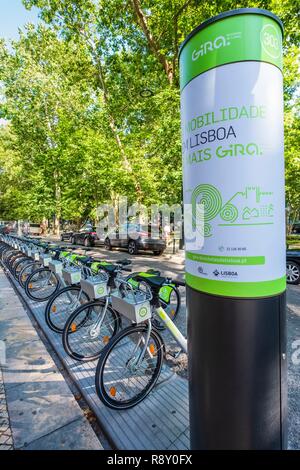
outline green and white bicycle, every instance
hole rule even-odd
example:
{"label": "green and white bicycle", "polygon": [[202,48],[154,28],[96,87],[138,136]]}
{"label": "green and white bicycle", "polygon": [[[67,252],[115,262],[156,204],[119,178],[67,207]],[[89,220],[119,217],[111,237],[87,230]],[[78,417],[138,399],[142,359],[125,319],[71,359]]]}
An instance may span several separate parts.
{"label": "green and white bicycle", "polygon": [[153,327],[151,319],[153,315],[159,320],[172,335],[182,351],[187,352],[187,341],[161,305],[160,292],[161,288],[166,285],[185,286],[185,282],[180,282],[159,276],[144,277],[135,276],[139,284],[136,289],[128,282],[121,283],[119,291],[111,296],[113,309],[128,318],[134,324],[116,334],[102,351],[96,369],[95,383],[98,396],[103,403],[112,409],[125,409],[133,407],[142,401],[151,391],[156,384],[161,371],[166,350],[164,341],[157,329]]}

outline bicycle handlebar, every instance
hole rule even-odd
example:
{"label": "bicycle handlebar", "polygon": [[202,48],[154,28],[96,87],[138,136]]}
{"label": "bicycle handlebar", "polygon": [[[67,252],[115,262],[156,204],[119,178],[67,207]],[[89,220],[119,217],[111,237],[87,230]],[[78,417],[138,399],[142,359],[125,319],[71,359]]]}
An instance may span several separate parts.
{"label": "bicycle handlebar", "polygon": [[178,286],[185,287],[186,285],[187,284],[183,281],[172,280],[171,282],[176,286]]}
{"label": "bicycle handlebar", "polygon": [[133,269],[129,268],[122,267],[122,271],[131,272],[133,271],[131,270]]}

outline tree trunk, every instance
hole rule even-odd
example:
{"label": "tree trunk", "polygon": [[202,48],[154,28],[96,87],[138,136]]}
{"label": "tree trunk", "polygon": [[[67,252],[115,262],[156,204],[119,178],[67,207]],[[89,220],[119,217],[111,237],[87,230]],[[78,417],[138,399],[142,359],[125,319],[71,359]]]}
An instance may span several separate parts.
{"label": "tree trunk", "polygon": [[[142,196],[142,192],[140,184],[138,180],[135,175],[130,162],[126,155],[124,147],[116,126],[115,120],[113,116],[110,111],[108,113],[109,120],[109,124],[113,135],[115,139],[121,155],[125,171],[132,175],[137,197],[138,202],[141,202]],[[100,86],[103,93],[103,99],[105,104],[109,110],[109,96],[105,81],[104,75],[101,62],[101,58],[98,53],[94,42],[91,38],[87,37],[87,34],[83,31],[82,33],[87,41],[91,49],[92,55],[97,68],[97,74]]]}
{"label": "tree trunk", "polygon": [[171,84],[173,83],[174,73],[172,62],[168,61],[165,55],[161,53],[159,45],[154,37],[151,32],[149,28],[146,16],[143,11],[139,0],[132,0],[133,9],[136,15],[141,28],[143,31],[147,40],[149,47],[152,51],[158,60],[161,64],[165,72],[169,82]]}
{"label": "tree trunk", "polygon": [[56,235],[60,235],[60,228],[61,208],[61,190],[58,179],[59,179],[59,176],[57,171],[56,170],[54,174],[55,186],[55,205],[54,226],[54,234]]}

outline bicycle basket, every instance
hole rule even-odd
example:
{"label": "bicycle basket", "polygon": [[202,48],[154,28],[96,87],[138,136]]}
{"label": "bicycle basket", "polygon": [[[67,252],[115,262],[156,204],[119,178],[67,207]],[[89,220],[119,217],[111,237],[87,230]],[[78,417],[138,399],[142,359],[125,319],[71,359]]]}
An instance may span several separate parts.
{"label": "bicycle basket", "polygon": [[39,261],[39,255],[40,255],[38,250],[32,250],[31,255],[34,260],[35,261]]}
{"label": "bicycle basket", "polygon": [[62,274],[63,263],[57,260],[53,260],[49,261],[49,269],[53,272],[57,274]]}
{"label": "bicycle basket", "polygon": [[52,259],[51,255],[43,253],[39,255],[39,260],[43,266],[48,267],[49,265],[49,263]]}
{"label": "bicycle basket", "polygon": [[112,305],[113,309],[117,311],[124,316],[133,322],[138,324],[150,318],[151,318],[151,312],[150,301],[152,297],[151,291],[133,287],[129,282],[123,282],[120,286],[118,292],[112,294],[111,297]]}
{"label": "bicycle basket", "polygon": [[30,247],[26,247],[25,249],[25,253],[28,257],[32,257],[31,256],[32,251]]}
{"label": "bicycle basket", "polygon": [[85,279],[80,279],[80,284],[83,291],[87,294],[90,299],[99,299],[108,296],[108,289],[107,285],[109,277],[106,272],[98,272],[98,275],[90,276]]}
{"label": "bicycle basket", "polygon": [[64,267],[62,270],[62,275],[65,282],[68,285],[76,284],[80,282],[81,278],[81,269],[77,268],[79,267],[71,266],[67,266],[69,267]]}

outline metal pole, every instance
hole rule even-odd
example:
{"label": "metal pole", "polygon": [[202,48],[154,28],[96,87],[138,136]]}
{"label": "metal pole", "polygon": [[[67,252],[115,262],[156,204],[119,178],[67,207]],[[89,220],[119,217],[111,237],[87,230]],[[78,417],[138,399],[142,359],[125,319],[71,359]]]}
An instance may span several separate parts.
{"label": "metal pole", "polygon": [[[182,135],[183,143],[183,186],[185,207],[190,206],[193,217],[191,221],[192,229],[197,230],[196,220],[200,217],[202,224],[200,228],[205,243],[190,249],[186,241],[186,266],[189,360],[191,449],[281,449],[286,447],[286,397],[285,266],[285,214],[284,191],[282,66],[282,24],[276,16],[266,10],[252,9],[240,9],[221,14],[203,23],[188,36],[180,49]],[[197,209],[202,206],[205,214]]]}

